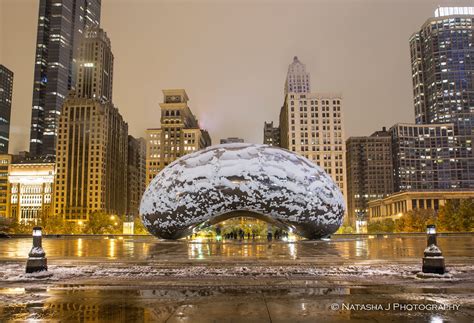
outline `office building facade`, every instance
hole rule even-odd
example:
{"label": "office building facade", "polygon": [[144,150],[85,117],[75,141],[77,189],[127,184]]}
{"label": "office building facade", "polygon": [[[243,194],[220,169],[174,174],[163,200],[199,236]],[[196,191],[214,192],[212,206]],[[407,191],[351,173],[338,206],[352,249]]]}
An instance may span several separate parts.
{"label": "office building facade", "polygon": [[285,102],[280,113],[280,147],[293,151],[309,159],[324,169],[334,180],[339,186],[345,197],[347,196],[346,177],[345,154],[342,97],[337,94],[305,93],[288,93],[285,98]]}
{"label": "office building facade", "polygon": [[188,97],[184,89],[170,89],[168,90],[163,90],[164,102],[160,103],[161,113],[161,128],[147,129],[146,134],[147,145],[146,170],[147,184],[165,167],[175,160],[184,155],[189,153],[194,152],[211,145],[211,138],[206,130],[200,129],[197,118],[193,114],[188,105]]}
{"label": "office building facade", "polygon": [[368,202],[372,200],[383,198],[393,193],[393,172],[392,149],[392,139],[390,133],[384,128],[380,131],[374,132],[371,136],[359,137],[350,137],[346,142],[347,192],[347,208],[349,224],[355,226],[357,220],[363,221],[367,220],[368,210]]}
{"label": "office building facade", "polygon": [[454,135],[454,124],[433,124],[427,125],[405,124],[395,124],[390,130],[392,141],[394,173],[394,192],[402,191],[445,190],[452,190],[461,188],[461,181],[458,177],[458,168],[459,164],[456,161],[456,152],[458,148]]}

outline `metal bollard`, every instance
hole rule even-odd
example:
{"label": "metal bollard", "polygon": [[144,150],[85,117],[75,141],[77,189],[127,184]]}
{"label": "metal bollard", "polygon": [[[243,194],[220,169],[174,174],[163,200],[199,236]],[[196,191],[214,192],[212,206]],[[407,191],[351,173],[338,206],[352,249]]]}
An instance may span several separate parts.
{"label": "metal bollard", "polygon": [[443,255],[442,257],[442,252],[437,245],[436,229],[435,225],[427,225],[427,233],[428,237],[427,242],[427,247],[424,251],[423,263],[422,268],[422,272],[425,273],[444,274],[446,270],[445,269],[445,261]]}
{"label": "metal bollard", "polygon": [[42,227],[33,227],[33,246],[29,253],[27,262],[26,267],[26,273],[31,273],[43,271],[47,271],[47,260],[46,255],[42,247]]}

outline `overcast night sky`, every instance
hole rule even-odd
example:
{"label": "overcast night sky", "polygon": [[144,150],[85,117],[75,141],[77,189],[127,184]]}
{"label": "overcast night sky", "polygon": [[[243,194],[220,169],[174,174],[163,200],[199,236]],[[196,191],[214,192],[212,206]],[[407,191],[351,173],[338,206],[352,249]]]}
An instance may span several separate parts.
{"label": "overcast night sky", "polygon": [[[289,0],[285,1],[243,0],[187,1],[173,0],[102,0],[101,25],[110,37],[115,58],[114,71],[114,102],[129,125],[129,133],[135,136],[143,136],[146,128],[159,127],[159,104],[163,99],[161,90],[167,88],[185,88],[190,98],[189,105],[203,127],[209,130],[215,144],[223,137],[234,136],[242,137],[248,142],[263,143],[263,121],[278,121],[279,110],[283,101],[283,89],[287,68],[296,54],[311,73],[312,92],[334,92],[343,94],[346,136],[367,135],[384,126],[390,126],[397,122],[413,122],[409,47],[408,38],[431,16],[438,5],[463,6],[473,5],[471,1],[413,0],[345,0],[309,1]],[[39,0],[0,0],[0,62],[15,72],[12,114],[10,154],[28,149],[30,124],[37,20]]]}

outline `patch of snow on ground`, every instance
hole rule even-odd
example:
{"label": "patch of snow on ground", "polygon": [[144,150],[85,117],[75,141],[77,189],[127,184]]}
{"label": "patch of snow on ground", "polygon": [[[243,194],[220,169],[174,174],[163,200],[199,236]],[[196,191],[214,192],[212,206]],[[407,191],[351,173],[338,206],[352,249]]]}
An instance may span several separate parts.
{"label": "patch of snow on ground", "polygon": [[177,277],[186,277],[193,278],[198,277],[209,278],[250,276],[259,277],[278,277],[311,276],[315,277],[320,276],[324,277],[329,276],[358,276],[365,277],[388,276],[409,277],[413,271],[419,270],[418,266],[396,266],[392,265],[380,267],[381,266],[336,266],[326,267],[304,266],[222,266],[197,265],[178,267],[159,267],[147,265],[137,265],[126,267],[116,267],[96,265],[88,265],[75,267],[50,265],[48,272],[32,274],[24,274],[24,266],[16,265],[9,265],[3,273],[2,279],[9,282],[20,281],[33,281],[37,280],[60,281],[83,278],[109,278],[113,279],[130,278]]}

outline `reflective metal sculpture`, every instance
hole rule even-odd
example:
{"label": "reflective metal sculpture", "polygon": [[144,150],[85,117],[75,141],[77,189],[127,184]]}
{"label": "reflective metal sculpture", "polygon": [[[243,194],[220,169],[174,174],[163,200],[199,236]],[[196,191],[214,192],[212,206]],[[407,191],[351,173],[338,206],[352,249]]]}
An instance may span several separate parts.
{"label": "reflective metal sculpture", "polygon": [[237,216],[249,216],[258,218],[295,231],[299,235],[311,239],[317,239],[334,233],[341,225],[345,207],[342,193],[332,179],[319,167],[307,159],[289,151],[265,145],[247,144],[225,144],[211,147],[182,157],[166,167],[152,180],[145,192],[140,205],[140,211],[142,222],[150,233],[161,238],[170,239],[178,239],[189,235],[198,227],[209,225]]}

